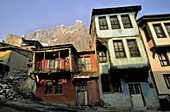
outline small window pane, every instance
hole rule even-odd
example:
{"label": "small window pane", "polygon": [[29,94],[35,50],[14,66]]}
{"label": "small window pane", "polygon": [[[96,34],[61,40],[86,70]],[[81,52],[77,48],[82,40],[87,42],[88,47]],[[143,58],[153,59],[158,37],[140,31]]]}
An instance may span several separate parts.
{"label": "small window pane", "polygon": [[164,79],[168,89],[170,89],[170,74],[164,74]]}
{"label": "small window pane", "polygon": [[161,64],[161,66],[169,66],[169,61],[167,56],[166,51],[162,51],[164,52],[158,52],[158,56]]}
{"label": "small window pane", "polygon": [[99,24],[100,30],[107,30],[108,28],[106,18],[104,15],[103,17],[99,17]]}
{"label": "small window pane", "polygon": [[169,36],[170,36],[170,23],[165,23],[165,26]]}
{"label": "small window pane", "polygon": [[45,94],[52,94],[52,82],[51,81],[47,81],[46,83],[45,90]]}
{"label": "small window pane", "polygon": [[117,58],[126,57],[124,49],[122,42],[122,40],[114,40],[113,43],[115,51],[116,56]]}
{"label": "small window pane", "polygon": [[62,81],[58,81],[55,87],[55,94],[62,94]]}
{"label": "small window pane", "polygon": [[106,56],[106,52],[102,51],[100,51],[99,54],[99,62],[102,63],[106,62],[107,60]]}
{"label": "small window pane", "polygon": [[136,40],[127,40],[128,45],[130,53],[132,57],[136,57],[140,56],[140,55],[136,42]]}
{"label": "small window pane", "polygon": [[153,25],[155,30],[155,31],[158,38],[165,38],[166,37],[161,25],[162,24],[155,24]]}
{"label": "small window pane", "polygon": [[117,16],[110,16],[110,18],[112,29],[120,29],[119,21],[118,20]]}
{"label": "small window pane", "polygon": [[121,16],[124,28],[132,28],[132,25],[130,20],[129,15],[123,15]]}

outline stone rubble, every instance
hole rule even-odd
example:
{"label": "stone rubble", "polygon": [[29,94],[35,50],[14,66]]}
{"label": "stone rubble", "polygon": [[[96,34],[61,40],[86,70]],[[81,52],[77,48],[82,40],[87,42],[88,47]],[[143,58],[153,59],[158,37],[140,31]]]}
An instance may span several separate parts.
{"label": "stone rubble", "polygon": [[0,101],[14,100],[17,101],[15,100],[26,99],[31,99],[32,95],[31,97],[30,94],[25,94],[24,91],[23,93],[21,89],[18,88],[20,88],[20,84],[18,83],[20,83],[24,80],[18,77],[8,76],[2,77],[2,75],[0,75]]}

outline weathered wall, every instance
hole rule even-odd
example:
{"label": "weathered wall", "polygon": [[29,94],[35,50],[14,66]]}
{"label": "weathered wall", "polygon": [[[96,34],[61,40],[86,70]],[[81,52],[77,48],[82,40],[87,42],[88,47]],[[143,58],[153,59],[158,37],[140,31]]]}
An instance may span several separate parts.
{"label": "weathered wall", "polygon": [[4,60],[0,63],[6,64],[7,66],[11,52],[11,50],[7,50],[5,51],[0,51],[0,60]]}
{"label": "weathered wall", "polygon": [[8,76],[11,76],[16,78],[17,80],[16,79],[13,83],[17,84],[15,85],[16,89],[19,93],[27,96],[31,96],[32,92],[31,89],[34,83],[34,81],[28,76],[28,72],[29,68],[27,67],[27,63],[30,62],[31,59],[27,57],[26,56],[14,51],[11,51],[11,55],[10,55],[8,64],[7,64],[10,68],[9,73],[8,71]]}
{"label": "weathered wall", "polygon": [[[149,71],[148,83],[143,83],[142,82],[141,87],[143,94],[143,95],[145,102],[146,107],[151,108],[158,109],[160,106],[158,97],[155,87],[156,89],[154,82],[150,73],[152,72]],[[153,88],[148,86],[150,85],[148,84],[152,84],[153,86]]]}
{"label": "weathered wall", "polygon": [[[10,72],[13,68],[16,69],[23,71],[28,71],[28,68],[26,64],[29,62],[30,58],[27,57],[21,54],[14,51],[12,51],[10,56],[9,59],[8,66],[10,66]],[[18,74],[8,74],[10,75],[14,75],[14,76]]]}
{"label": "weathered wall", "polygon": [[96,105],[100,105],[100,98],[99,89],[98,82],[95,80],[90,80],[92,81],[88,81],[87,88],[87,92],[88,96],[87,94],[88,98],[88,104],[90,105],[94,105],[92,106]]}
{"label": "weathered wall", "polygon": [[36,93],[36,97],[39,99],[43,99],[41,100],[53,102],[66,104],[71,105],[76,105],[76,91],[72,83],[71,79],[67,79],[67,83],[63,83],[63,93],[61,94],[55,94],[55,86],[53,86],[53,91],[52,89],[53,94],[45,94],[45,85],[44,83],[40,83],[38,87],[37,88]]}
{"label": "weathered wall", "polygon": [[[123,38],[115,39],[117,38],[110,39],[108,43],[109,47],[109,49],[111,61],[114,67],[126,68],[130,67],[128,68],[133,67],[146,67],[148,65],[148,61],[146,53],[141,39],[139,38],[141,37],[125,37],[127,38]],[[126,56],[127,57],[121,58],[116,58],[113,44],[113,40],[122,40],[123,43]],[[140,54],[140,56],[138,57],[131,57],[130,54],[129,48],[127,42],[128,39],[136,39],[136,41]]]}
{"label": "weathered wall", "polygon": [[92,17],[92,22],[90,27],[91,27],[90,31],[91,37],[90,46],[90,50],[95,51],[96,51],[96,40],[97,36],[96,31],[95,18],[96,17]]}
{"label": "weathered wall", "polygon": [[9,34],[8,34],[6,39],[6,43],[11,45],[21,47],[23,39],[22,38],[22,37],[17,36]]}
{"label": "weathered wall", "polygon": [[[96,29],[98,37],[108,38],[109,37],[114,37],[129,36],[134,36],[139,34],[138,27],[136,23],[135,14],[136,13],[117,13],[115,14],[110,14],[96,15],[95,17],[95,21]],[[110,18],[108,18],[112,15],[117,15],[121,29],[116,29],[112,30],[110,22]],[[125,15],[128,14],[131,20],[131,21],[133,28],[130,28],[124,29],[121,17],[121,15]],[[106,16],[106,18],[108,26],[109,29],[107,30],[100,30],[99,25],[98,17],[100,17],[101,16]]]}
{"label": "weathered wall", "polygon": [[106,93],[102,93],[103,95],[102,94],[103,105],[106,107],[128,107],[126,108],[130,107],[128,108],[132,107],[131,101],[127,85],[124,81],[125,80],[121,80],[122,88],[122,90],[123,92]]}

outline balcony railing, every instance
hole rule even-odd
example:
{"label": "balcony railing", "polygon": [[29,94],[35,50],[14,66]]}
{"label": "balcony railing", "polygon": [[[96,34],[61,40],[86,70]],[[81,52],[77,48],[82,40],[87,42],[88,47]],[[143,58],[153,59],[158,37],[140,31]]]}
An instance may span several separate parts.
{"label": "balcony railing", "polygon": [[38,72],[39,71],[53,71],[64,70],[68,70],[70,67],[69,59],[64,60],[64,59],[59,60],[61,61],[55,60],[50,60],[52,59],[48,60],[44,60],[46,61],[42,60],[41,62],[37,62],[33,63],[35,68],[34,71]]}

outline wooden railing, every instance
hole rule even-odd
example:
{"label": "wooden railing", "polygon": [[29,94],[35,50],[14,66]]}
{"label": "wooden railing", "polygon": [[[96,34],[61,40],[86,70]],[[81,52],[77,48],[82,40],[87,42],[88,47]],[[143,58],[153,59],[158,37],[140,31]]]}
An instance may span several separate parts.
{"label": "wooden railing", "polygon": [[61,61],[55,60],[44,60],[46,61],[42,60],[41,62],[37,62],[33,63],[34,65],[34,71],[54,71],[58,70],[69,69],[70,67],[69,59],[64,60],[64,59],[59,60]]}

